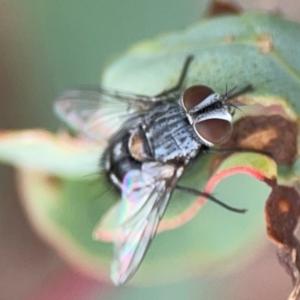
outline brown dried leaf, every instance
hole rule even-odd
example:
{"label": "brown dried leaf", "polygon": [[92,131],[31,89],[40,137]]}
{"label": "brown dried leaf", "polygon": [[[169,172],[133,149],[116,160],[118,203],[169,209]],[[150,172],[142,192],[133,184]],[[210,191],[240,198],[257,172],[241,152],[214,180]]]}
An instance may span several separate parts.
{"label": "brown dried leaf", "polygon": [[294,286],[293,290],[288,299],[289,300],[295,300],[300,299],[300,242],[299,233],[300,201],[300,195],[294,187],[282,186],[275,186],[266,204],[265,210],[267,226],[267,231],[269,238],[278,246],[277,253],[278,257],[281,264],[292,278]]}
{"label": "brown dried leaf", "polygon": [[235,122],[232,137],[227,143],[222,146],[222,148],[227,149],[241,148],[242,149],[253,149],[266,151],[272,154],[273,157],[278,164],[292,165],[297,155],[297,146],[298,124],[289,120],[281,115],[267,115],[265,116],[247,116]]}

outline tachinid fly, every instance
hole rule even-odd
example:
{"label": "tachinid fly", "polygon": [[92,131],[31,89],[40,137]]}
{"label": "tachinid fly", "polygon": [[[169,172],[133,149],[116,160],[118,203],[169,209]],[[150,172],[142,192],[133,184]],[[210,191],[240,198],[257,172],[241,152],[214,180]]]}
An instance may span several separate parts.
{"label": "tachinid fly", "polygon": [[106,149],[102,158],[104,170],[111,183],[120,191],[121,199],[121,208],[119,218],[119,229],[114,244],[114,255],[111,267],[111,277],[116,286],[124,283],[134,275],[142,261],[149,247],[170,200],[173,191],[177,189],[212,200],[226,208],[238,212],[246,211],[233,208],[219,201],[211,195],[187,187],[179,186],[178,181],[186,168],[199,154],[209,152],[210,147],[221,144],[229,138],[232,130],[232,118],[236,105],[229,101],[232,94],[233,89],[223,95],[214,92],[211,88],[201,85],[190,86],[183,91],[183,85],[186,74],[193,58],[189,55],[185,62],[177,84],[172,88],[156,96],[137,95],[99,88],[96,92],[78,91],[67,92],[59,98],[55,104],[55,111],[63,120],[82,133],[93,139],[103,139],[100,133],[106,119],[106,111],[101,109],[101,102],[107,99],[112,99],[125,102],[128,106],[128,114],[122,125],[112,135],[108,140]]}

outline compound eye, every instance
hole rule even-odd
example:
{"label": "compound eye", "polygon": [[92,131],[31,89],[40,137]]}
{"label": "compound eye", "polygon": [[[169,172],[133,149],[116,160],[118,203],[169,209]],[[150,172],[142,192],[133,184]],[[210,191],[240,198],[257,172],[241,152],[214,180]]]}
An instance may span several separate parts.
{"label": "compound eye", "polygon": [[200,103],[204,100],[209,96],[215,93],[214,92],[211,88],[203,85],[195,85],[186,89],[183,94],[182,99],[182,103],[185,109],[188,111]]}
{"label": "compound eye", "polygon": [[230,121],[219,119],[209,119],[201,122],[196,123],[194,126],[196,131],[199,136],[210,143],[214,144],[215,145],[221,144],[227,141],[229,138],[232,132],[232,125]]}

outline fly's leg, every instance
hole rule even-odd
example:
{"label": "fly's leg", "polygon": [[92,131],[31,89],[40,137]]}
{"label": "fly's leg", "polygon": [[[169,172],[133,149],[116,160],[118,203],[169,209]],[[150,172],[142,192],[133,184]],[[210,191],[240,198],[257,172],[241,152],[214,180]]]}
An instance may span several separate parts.
{"label": "fly's leg", "polygon": [[210,194],[203,192],[197,190],[192,188],[186,187],[180,185],[176,185],[176,187],[175,188],[182,191],[196,196],[205,197],[206,199],[211,201],[217,204],[230,211],[238,213],[244,213],[248,210],[244,209],[240,209],[230,206],[223,202],[219,200]]}
{"label": "fly's leg", "polygon": [[[219,205],[228,210],[239,213],[244,213],[248,210],[244,209],[240,209],[230,206],[223,202],[219,200],[210,194],[203,192],[197,190],[192,188],[186,187],[177,184],[175,188],[184,192],[197,196],[201,196]],[[209,148],[202,150],[201,154],[216,153],[228,154],[237,153],[242,153],[247,152],[261,154],[265,155],[273,159],[273,157],[271,153],[266,151],[253,149],[238,149],[240,148],[232,149],[220,149]]]}
{"label": "fly's leg", "polygon": [[193,55],[189,55],[186,59],[183,66],[180,76],[176,85],[167,90],[166,90],[159,94],[155,96],[158,101],[161,101],[170,99],[178,97],[178,96],[182,91],[182,89],[183,83],[185,79],[190,65],[194,57]]}
{"label": "fly's leg", "polygon": [[154,96],[150,96],[125,92],[121,91],[106,89],[99,87],[96,89],[100,94],[114,98],[119,100],[123,100],[127,103],[136,105],[141,106],[141,102],[143,103],[142,106],[151,106],[155,102],[169,100],[177,97],[181,91],[183,82],[184,82],[189,66],[194,57],[191,55],[186,58],[178,81],[176,85],[169,89],[159,94]]}

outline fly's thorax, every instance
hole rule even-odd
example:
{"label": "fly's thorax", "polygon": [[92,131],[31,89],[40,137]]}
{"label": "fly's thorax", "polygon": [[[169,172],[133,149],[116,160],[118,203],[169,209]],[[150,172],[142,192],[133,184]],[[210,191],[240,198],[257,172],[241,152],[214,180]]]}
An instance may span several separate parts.
{"label": "fly's thorax", "polygon": [[141,125],[141,130],[143,133],[144,146],[145,152],[151,159],[166,163],[171,162],[178,162],[178,164],[184,164],[197,154],[200,146],[199,139],[195,134],[193,128],[189,122],[183,109],[178,103],[174,102],[173,103],[165,102],[158,105],[150,112],[144,118]]}
{"label": "fly's thorax", "polygon": [[228,104],[226,103],[227,97],[214,92],[212,89],[206,86],[199,85],[195,85],[186,89],[182,95],[180,103],[185,111],[188,120],[203,145],[210,147],[224,143],[230,137],[232,130],[232,116],[229,110]]}

